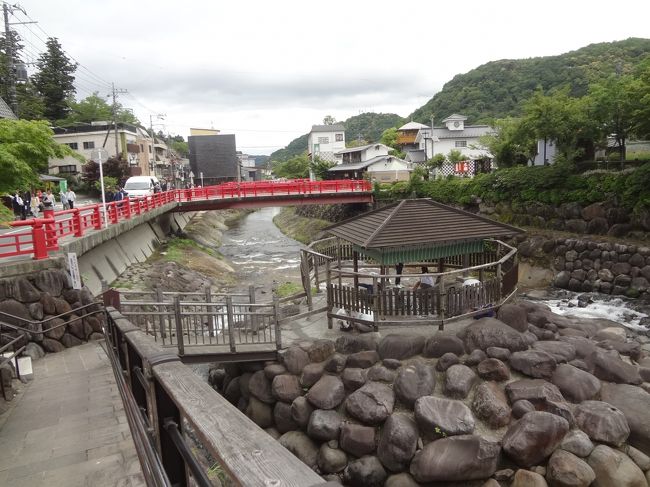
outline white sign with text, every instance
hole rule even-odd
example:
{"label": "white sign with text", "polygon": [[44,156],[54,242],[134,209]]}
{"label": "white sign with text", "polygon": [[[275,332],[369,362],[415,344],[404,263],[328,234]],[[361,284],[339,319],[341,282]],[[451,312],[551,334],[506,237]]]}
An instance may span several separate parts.
{"label": "white sign with text", "polygon": [[68,264],[70,276],[72,280],[73,289],[81,289],[82,287],[81,278],[79,270],[78,262],[76,253],[68,253]]}

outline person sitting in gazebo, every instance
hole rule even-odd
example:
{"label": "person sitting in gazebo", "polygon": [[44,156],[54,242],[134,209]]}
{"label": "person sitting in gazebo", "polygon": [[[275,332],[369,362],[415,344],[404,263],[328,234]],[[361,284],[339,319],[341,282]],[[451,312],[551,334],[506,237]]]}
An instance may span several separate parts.
{"label": "person sitting in gazebo", "polygon": [[[424,289],[429,289],[434,287],[436,282],[437,278],[430,275],[423,275],[417,283],[413,286],[413,290]],[[421,274],[428,274],[428,267],[422,265],[421,270]]]}

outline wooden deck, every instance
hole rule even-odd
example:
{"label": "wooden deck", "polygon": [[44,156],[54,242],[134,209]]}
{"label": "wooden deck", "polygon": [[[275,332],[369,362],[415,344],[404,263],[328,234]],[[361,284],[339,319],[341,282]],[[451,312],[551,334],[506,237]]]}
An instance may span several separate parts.
{"label": "wooden deck", "polygon": [[[267,360],[275,360],[277,357],[277,349],[275,343],[259,343],[255,344],[237,344],[236,351],[233,352],[228,345],[205,345],[185,346],[183,354],[178,354],[183,363],[230,362],[262,361]],[[178,349],[174,344],[163,348],[173,349],[176,353]]]}

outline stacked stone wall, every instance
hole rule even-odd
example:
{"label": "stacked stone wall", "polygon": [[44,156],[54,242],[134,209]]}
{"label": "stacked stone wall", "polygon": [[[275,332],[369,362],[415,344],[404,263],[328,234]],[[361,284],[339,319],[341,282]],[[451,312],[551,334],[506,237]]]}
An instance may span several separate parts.
{"label": "stacked stone wall", "polygon": [[528,259],[550,267],[555,274],[553,286],[577,292],[597,292],[605,294],[620,295],[635,298],[640,297],[650,299],[650,247],[572,238],[548,238],[535,236],[525,240],[518,245],[519,254],[522,259]]}
{"label": "stacked stone wall", "polygon": [[[95,303],[95,299],[87,287],[80,290],[73,289],[71,280],[67,272],[61,269],[48,269],[29,275],[0,279],[0,311],[14,317],[0,314],[0,320],[8,324],[28,328],[30,333],[13,332],[4,330],[0,341],[3,345],[20,334],[25,338],[22,344],[27,345],[25,353],[35,360],[41,357],[45,352],[56,353],[90,340],[103,338],[102,331],[103,316],[99,314],[90,315],[90,312],[100,309],[100,305],[96,304],[80,311],[72,312],[77,308]],[[41,325],[41,321],[56,317]],[[66,326],[59,326],[67,322]]]}

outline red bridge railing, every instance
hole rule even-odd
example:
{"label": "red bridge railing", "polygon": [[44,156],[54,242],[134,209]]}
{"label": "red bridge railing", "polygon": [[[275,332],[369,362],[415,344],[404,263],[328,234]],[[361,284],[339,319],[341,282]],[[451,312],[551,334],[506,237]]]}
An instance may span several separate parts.
{"label": "red bridge railing", "polygon": [[33,255],[34,259],[46,259],[50,252],[59,250],[58,240],[68,236],[81,237],[89,230],[100,230],[106,225],[113,225],[171,203],[203,200],[260,197],[280,195],[313,194],[349,192],[368,192],[372,190],[371,182],[363,180],[344,180],[312,181],[304,179],[286,181],[232,182],[201,188],[171,190],[145,197],[124,199],[106,204],[106,216],[103,215],[102,204],[94,204],[63,211],[44,210],[42,218],[11,222],[10,226],[22,229],[15,233],[11,232],[0,236],[0,259],[24,255]]}

